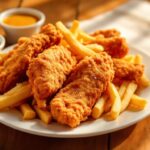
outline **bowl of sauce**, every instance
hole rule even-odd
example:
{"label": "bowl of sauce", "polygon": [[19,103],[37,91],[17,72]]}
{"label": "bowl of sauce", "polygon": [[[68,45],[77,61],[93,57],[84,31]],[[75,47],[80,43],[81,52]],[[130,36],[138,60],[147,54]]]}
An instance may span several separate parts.
{"label": "bowl of sauce", "polygon": [[6,33],[6,39],[9,44],[13,44],[16,43],[19,38],[20,37],[25,36],[23,37],[28,37],[35,33],[39,32],[40,29],[43,24],[44,24],[45,20],[45,15],[40,11],[35,9],[29,8],[12,8],[14,9],[9,9],[5,11],[0,14],[0,25],[2,26]]}
{"label": "bowl of sauce", "polygon": [[38,21],[38,20],[39,19],[34,16],[29,15],[25,14],[13,14],[15,15],[11,15],[5,18],[4,18],[3,22],[8,25],[14,26],[18,26],[18,27],[22,26],[26,26],[34,24]]}

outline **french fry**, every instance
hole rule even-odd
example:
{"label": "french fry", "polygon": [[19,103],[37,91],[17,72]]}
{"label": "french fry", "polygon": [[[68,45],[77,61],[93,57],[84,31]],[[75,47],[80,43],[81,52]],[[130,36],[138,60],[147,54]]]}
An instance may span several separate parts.
{"label": "french fry", "polygon": [[104,50],[103,46],[96,44],[89,44],[85,46],[88,47],[88,48],[93,50],[94,52],[98,53],[103,51]]}
{"label": "french fry", "polygon": [[[109,112],[112,106],[113,102],[110,98],[108,98],[105,103],[104,107],[104,111],[105,113]],[[115,86],[118,92],[119,88],[116,84]]]}
{"label": "french fry", "polygon": [[106,95],[99,98],[99,99],[96,103],[92,110],[92,117],[95,119],[99,118],[102,114],[104,111],[104,106],[106,101],[108,97]]}
{"label": "french fry", "polygon": [[[140,78],[138,85],[139,83],[139,87],[146,87],[150,86],[150,81],[146,75],[144,73],[141,78],[141,80]],[[142,56],[138,54],[137,54],[134,59],[134,63],[137,64],[142,64]]]}
{"label": "french fry", "polygon": [[137,88],[137,84],[133,82],[130,82],[128,85],[123,97],[121,103],[121,112],[125,110],[128,106],[130,102],[132,96],[136,90]]}
{"label": "french fry", "polygon": [[74,54],[79,56],[79,58],[84,58],[85,56],[89,56],[97,54],[90,49],[83,45],[78,41],[77,40],[68,29],[64,26],[62,22],[61,23],[60,21],[56,23],[57,28],[60,30],[68,44],[70,45],[71,49],[70,49]]}
{"label": "french fry", "polygon": [[95,41],[97,39],[95,37],[91,36],[83,31],[81,30],[79,30],[78,35],[78,39],[83,39],[84,43],[86,41]]}
{"label": "french fry", "polygon": [[131,98],[130,102],[128,106],[128,110],[133,111],[139,111],[144,109],[147,103],[146,99],[143,98],[138,96],[135,94],[131,97]]}
{"label": "french fry", "polygon": [[150,86],[150,81],[146,75],[144,73],[140,79],[138,85],[139,83],[139,87],[146,87]]}
{"label": "french fry", "polygon": [[0,96],[0,109],[5,109],[3,108],[11,107],[19,103],[24,101],[26,99],[32,95],[30,83],[29,85],[28,82],[22,82],[24,83],[20,83],[16,85],[17,86],[13,88],[7,92],[3,95]]}
{"label": "french fry", "polygon": [[43,110],[41,109],[36,106],[34,106],[35,109],[39,117],[45,124],[49,124],[51,122],[52,118],[52,117],[50,112],[46,110]]}
{"label": "french fry", "polygon": [[105,119],[109,120],[113,120],[117,118],[119,116],[121,109],[121,100],[118,92],[114,85],[111,83],[108,85],[108,91],[110,98],[111,99],[113,103],[112,104],[111,110],[107,113],[105,115]]}
{"label": "french fry", "polygon": [[109,112],[113,103],[111,99],[108,98],[105,103],[104,106],[104,111],[105,113]]}
{"label": "french fry", "polygon": [[134,63],[137,64],[142,64],[142,56],[138,54],[137,54],[134,59]]}
{"label": "french fry", "polygon": [[127,55],[122,59],[130,63],[134,63],[135,56],[133,55]]}
{"label": "french fry", "polygon": [[129,83],[128,81],[124,81],[121,85],[118,92],[119,92],[120,98],[123,98],[123,96],[126,90]]}
{"label": "french fry", "polygon": [[35,118],[36,117],[36,113],[35,112],[31,107],[29,104],[25,103],[23,105],[22,103],[19,107],[23,115],[23,120],[30,120]]}
{"label": "french fry", "polygon": [[70,30],[75,37],[77,38],[78,34],[79,26],[79,21],[75,20],[74,20],[71,28],[70,29]]}
{"label": "french fry", "polygon": [[0,59],[2,59],[6,54],[7,53],[0,52]]}

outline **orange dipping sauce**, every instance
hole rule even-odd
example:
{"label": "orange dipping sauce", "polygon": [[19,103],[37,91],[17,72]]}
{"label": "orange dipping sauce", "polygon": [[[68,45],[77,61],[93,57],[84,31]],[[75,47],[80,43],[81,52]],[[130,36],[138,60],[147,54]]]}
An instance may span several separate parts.
{"label": "orange dipping sauce", "polygon": [[3,21],[5,24],[13,26],[26,26],[31,25],[37,22],[39,20],[37,18],[31,15],[21,14],[13,14],[15,15],[11,15],[5,18]]}

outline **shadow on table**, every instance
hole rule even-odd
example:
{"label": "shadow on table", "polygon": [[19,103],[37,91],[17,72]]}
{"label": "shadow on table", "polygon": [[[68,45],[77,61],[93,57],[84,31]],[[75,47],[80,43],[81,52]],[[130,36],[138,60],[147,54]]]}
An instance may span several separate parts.
{"label": "shadow on table", "polygon": [[1,124],[0,125],[0,150],[34,150],[32,149],[41,150],[92,150],[99,149],[106,150],[107,148],[107,135],[93,137],[85,138],[76,138],[74,139],[70,138],[66,139],[62,138],[50,138],[39,136],[29,134],[18,131],[5,126]]}

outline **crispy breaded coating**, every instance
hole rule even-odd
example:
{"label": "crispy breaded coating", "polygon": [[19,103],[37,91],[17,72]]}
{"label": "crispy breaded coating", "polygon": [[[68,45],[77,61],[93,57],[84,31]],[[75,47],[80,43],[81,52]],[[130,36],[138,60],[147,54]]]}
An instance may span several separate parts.
{"label": "crispy breaded coating", "polygon": [[142,76],[144,72],[144,66],[140,64],[132,64],[127,62],[123,60],[117,59],[113,59],[113,61],[115,73],[114,81],[117,82],[115,81],[128,80],[133,80],[137,82],[137,84],[139,80]]}
{"label": "crispy breaded coating", "polygon": [[84,44],[99,44],[104,47],[105,52],[106,52],[114,58],[121,58],[125,56],[128,52],[129,50],[126,40],[120,36],[120,32],[114,29],[110,29],[112,30],[101,30],[97,31],[92,34],[91,35],[97,38],[96,39],[95,41],[89,41],[86,43]]}
{"label": "crispy breaded coating", "polygon": [[0,93],[4,93],[5,92],[14,86],[16,86],[14,85],[25,77],[26,71],[31,60],[31,59],[35,57],[44,50],[49,47],[55,44],[59,44],[61,37],[61,35],[56,29],[53,25],[49,24],[47,25],[46,25],[41,29],[41,33],[33,35],[33,36],[21,44],[18,45],[13,51],[9,52],[1,62],[0,69]]}
{"label": "crispy breaded coating", "polygon": [[125,39],[120,37],[113,37],[109,38],[99,38],[97,41],[97,43],[103,46],[105,51],[106,52],[110,55],[112,56],[110,57],[117,58],[121,58],[123,57],[128,53],[129,49],[128,47]]}
{"label": "crispy breaded coating", "polygon": [[100,36],[101,35],[105,37],[106,38],[117,36],[120,36],[120,32],[118,30],[114,29],[109,29],[107,30],[99,30],[91,34],[93,36]]}
{"label": "crispy breaded coating", "polygon": [[62,46],[54,46],[49,49],[46,50],[42,53],[38,55],[38,57],[33,59],[30,64],[28,69],[27,74],[29,78],[29,82],[31,83],[32,89],[34,96],[35,99],[38,105],[38,107],[45,107],[46,103],[47,98],[49,98],[57,92],[62,86],[67,77],[75,65],[76,63],[76,58],[73,56],[72,56],[70,51],[66,48]]}
{"label": "crispy breaded coating", "polygon": [[80,61],[76,66],[72,73],[67,81],[67,85],[58,92],[55,97],[51,100],[50,105],[51,112],[54,119],[58,121],[59,123],[68,125],[71,127],[75,127],[79,125],[81,121],[82,121],[86,120],[91,113],[91,110],[93,106],[101,95],[106,89],[109,82],[111,82],[114,76],[113,64],[112,60],[110,56],[104,52],[103,52],[95,56],[91,57],[87,57]]}

